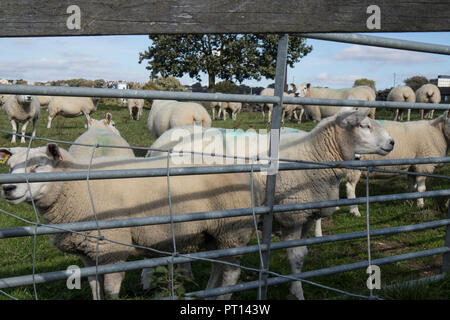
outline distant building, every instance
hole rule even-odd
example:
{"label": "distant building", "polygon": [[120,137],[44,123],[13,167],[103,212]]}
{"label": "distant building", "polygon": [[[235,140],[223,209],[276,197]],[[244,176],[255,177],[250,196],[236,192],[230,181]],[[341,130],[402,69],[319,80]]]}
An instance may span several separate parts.
{"label": "distant building", "polygon": [[435,79],[430,79],[430,83],[434,84],[440,89],[441,95],[441,102],[446,103],[450,103],[450,75],[440,75]]}

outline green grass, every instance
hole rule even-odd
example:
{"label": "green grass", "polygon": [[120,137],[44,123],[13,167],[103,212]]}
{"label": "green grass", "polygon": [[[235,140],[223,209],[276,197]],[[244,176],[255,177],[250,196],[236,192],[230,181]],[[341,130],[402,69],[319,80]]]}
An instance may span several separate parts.
{"label": "green grass", "polygon": [[[418,210],[416,206],[401,201],[372,204],[370,208],[371,229],[374,229],[418,223],[446,218],[445,199],[425,199],[425,210]],[[384,237],[372,237],[372,259],[373,259],[444,246],[445,228],[439,228]],[[303,270],[305,271],[367,260],[367,243],[365,239],[310,246]],[[32,273],[33,237],[24,237],[0,240],[0,279]],[[143,115],[139,121],[130,120],[127,109],[111,103],[99,106],[97,113],[92,117],[99,119],[108,111],[113,114],[113,119],[122,136],[132,145],[149,147],[154,139],[149,133],[146,125],[149,109],[144,110]],[[382,287],[404,281],[439,274],[443,256],[430,257],[381,266]],[[77,256],[62,253],[51,244],[48,236],[37,236],[36,273],[48,272],[62,270],[73,264],[83,266]],[[376,291],[375,294],[387,299],[448,299],[450,291],[450,282],[448,277],[442,281],[422,284],[414,288]],[[38,123],[37,136],[72,141],[85,131],[83,118],[55,118],[51,129],[46,129],[47,111],[43,109]],[[360,205],[362,217],[358,218],[348,214],[348,208],[343,207],[333,216],[323,220],[323,231],[325,235],[364,230],[366,226],[365,205]],[[310,279],[318,283],[360,294],[368,294],[366,287],[367,274],[364,269],[350,272]],[[61,281],[37,285],[37,292],[39,299],[92,299],[87,280],[82,280],[82,290],[67,290],[65,281]],[[214,127],[249,129],[270,129],[268,125],[262,121],[261,113],[239,113],[237,121],[227,120],[213,120]],[[387,179],[371,179],[371,195],[407,192],[406,176],[398,176]],[[139,282],[140,269],[127,273],[120,295],[121,299],[151,299],[153,294],[142,294]],[[205,288],[211,266],[206,262],[192,262],[196,282],[186,284],[187,291],[196,291]],[[31,205],[23,204],[13,206],[0,199],[0,209],[17,215],[27,220],[36,221]],[[271,252],[271,270],[283,274],[291,274],[285,250],[276,250]],[[340,298],[341,294],[304,284],[305,298],[310,299],[323,299]],[[269,287],[269,299],[292,299],[289,293],[289,284]],[[34,299],[33,286],[27,286],[3,290],[9,294],[20,299]],[[0,229],[25,225],[21,221],[0,213]],[[250,254],[242,257],[241,265],[259,268],[259,254]],[[427,183],[428,190],[436,190],[450,187],[447,181],[428,178]],[[301,124],[287,121],[286,126],[310,131],[315,125],[311,121],[305,121]],[[234,294],[233,299],[255,299],[257,295],[256,289]],[[240,282],[258,280],[258,274],[244,270],[241,274]],[[9,135],[0,132],[0,146],[11,147]],[[392,119],[392,112],[381,110],[377,112],[377,119]],[[11,127],[3,113],[0,117],[0,128],[8,131]],[[365,186],[363,178],[357,189],[357,196],[365,196]],[[278,227],[275,223],[273,241],[280,241]],[[436,173],[448,175],[450,170],[447,166],[438,169]],[[47,144],[42,141],[34,141],[32,147]],[[0,166],[0,173],[8,172],[6,166]],[[136,151],[136,155],[143,156],[146,151]],[[413,121],[418,118],[417,110],[413,115]],[[0,294],[0,299],[9,299],[5,296]],[[257,243],[254,238],[250,244]],[[28,134],[32,131],[29,125]],[[65,149],[69,146],[61,144]]]}

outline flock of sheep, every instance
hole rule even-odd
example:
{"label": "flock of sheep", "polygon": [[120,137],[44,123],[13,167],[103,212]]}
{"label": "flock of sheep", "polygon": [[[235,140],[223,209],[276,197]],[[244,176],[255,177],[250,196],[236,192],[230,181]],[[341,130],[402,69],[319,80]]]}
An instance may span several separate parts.
{"label": "flock of sheep", "polygon": [[[347,161],[356,159],[444,157],[450,141],[450,121],[446,113],[435,119],[426,120],[405,122],[375,120],[375,109],[363,108],[283,105],[283,114],[294,115],[300,122],[303,115],[318,123],[312,131],[282,130],[280,138],[280,158],[317,162]],[[29,121],[33,121],[33,136],[41,105],[48,105],[49,115],[48,128],[54,116],[85,116],[87,129],[67,151],[52,143],[44,147],[28,149],[22,147],[0,148],[0,160],[6,160],[11,173],[85,170],[89,168],[105,170],[167,167],[167,154],[149,152],[145,158],[136,157],[130,148],[92,148],[80,144],[130,146],[116,128],[111,113],[101,120],[91,119],[90,114],[97,109],[92,98],[12,96],[7,97],[3,107],[16,133],[18,122],[23,122],[22,135]],[[263,205],[265,200],[266,175],[258,171],[251,182],[249,173],[237,173],[217,175],[176,176],[170,178],[171,199],[168,199],[168,177],[130,179],[94,180],[89,182],[97,218],[101,220],[165,215],[244,208]],[[97,230],[84,232],[87,236],[77,233],[66,233],[54,235],[51,242],[62,251],[78,255],[86,266],[94,266],[97,258],[99,264],[118,263],[125,262],[131,255],[152,256],[147,247],[163,251],[173,251],[172,234],[174,230],[177,251],[182,253],[197,252],[203,248],[222,249],[246,246],[255,232],[253,217],[243,217],[178,223],[173,226],[160,225],[101,230],[102,239],[97,243],[93,237],[99,235]],[[234,136],[222,135],[220,129],[208,134],[209,140],[194,134],[194,129],[211,130],[211,118],[203,105],[193,102],[182,102],[170,100],[154,100],[148,117],[147,126],[156,139],[150,148],[155,149],[173,147],[172,132],[182,128],[191,138],[192,144],[178,145],[177,151],[194,151],[191,146],[196,145],[203,151],[212,140],[220,141],[224,154],[259,159],[246,148],[236,150],[234,142],[251,138],[268,138],[255,133],[239,133]],[[31,193],[36,206],[47,223],[67,223],[94,220],[93,211],[85,181],[55,182],[3,184],[2,197],[12,204],[31,201]],[[289,204],[333,200],[339,199],[339,184],[346,182],[348,198],[355,197],[355,187],[362,172],[341,168],[330,168],[321,170],[278,171],[275,195],[275,204]],[[283,240],[288,241],[307,237],[309,231],[316,221],[316,235],[321,236],[320,219],[332,215],[338,208],[324,208],[278,213],[274,216],[280,225]],[[314,88],[309,84],[291,84],[292,91],[289,95],[303,97],[360,100],[375,100],[375,92],[367,86],[339,90]],[[117,272],[98,277],[88,277],[94,298],[118,297],[124,272]],[[239,280],[240,269],[229,264],[213,263],[207,288],[234,285]],[[431,84],[417,90],[412,99],[411,91],[403,87],[393,88],[388,101],[411,101],[439,103],[438,95]],[[286,249],[293,274],[300,273],[308,249],[304,246]],[[218,103],[204,105],[225,115],[230,108],[233,121],[243,106],[239,103]],[[138,120],[142,113],[144,99],[128,99],[130,118]],[[425,178],[417,176],[408,180],[410,190],[425,191]],[[431,173],[437,165],[400,166],[396,169]],[[292,282],[291,293],[300,299],[304,298],[301,282]],[[271,120],[272,105],[262,106],[264,118],[264,106],[269,109],[268,121]],[[239,262],[237,257],[221,258],[230,262]],[[351,207],[351,212],[359,216],[358,207]],[[225,294],[218,298],[229,299],[232,294]],[[262,95],[271,95],[273,91],[266,90]],[[423,207],[423,200],[418,199],[418,206]],[[259,156],[268,150],[257,150]],[[122,246],[123,242],[134,246]],[[249,187],[253,181],[254,191]],[[145,269],[144,276],[151,272]],[[14,134],[11,142],[16,143]],[[175,167],[180,164],[170,163]]]}

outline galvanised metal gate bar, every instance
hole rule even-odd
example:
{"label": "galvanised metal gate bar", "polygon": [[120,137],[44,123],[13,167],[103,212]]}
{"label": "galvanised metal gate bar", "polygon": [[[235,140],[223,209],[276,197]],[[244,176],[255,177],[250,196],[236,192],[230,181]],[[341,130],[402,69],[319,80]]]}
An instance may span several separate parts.
{"label": "galvanised metal gate bar", "polygon": [[[395,103],[371,102],[357,101],[333,100],[283,97],[282,90],[278,96],[270,97],[261,97],[238,95],[192,94],[194,93],[160,92],[151,91],[153,92],[126,90],[102,89],[81,88],[49,87],[17,86],[0,86],[0,92],[9,93],[35,94],[44,95],[56,95],[110,97],[131,97],[188,100],[219,101],[266,102],[278,104],[280,106],[284,99],[285,103],[311,104],[320,105],[337,105],[375,107],[382,107],[424,109],[447,109],[450,107],[442,103],[438,105]],[[320,203],[299,204],[290,206],[288,210],[303,210],[307,208],[317,208],[329,206],[344,205],[346,202],[350,204],[366,202],[367,198],[360,198],[351,200],[336,200],[333,205],[329,202],[320,204]],[[392,197],[401,196],[396,200],[405,199],[409,197],[414,198],[439,195],[449,195],[450,190],[442,190],[438,191],[430,191],[430,193],[415,193],[401,195],[379,196],[380,197]],[[385,43],[380,46],[400,48],[403,44],[406,50],[412,50],[411,43],[403,42],[399,40],[394,40],[391,44],[387,40],[373,39],[374,42]],[[441,253],[446,253],[449,251],[447,240],[444,248],[434,249],[424,252],[409,254],[407,256],[418,256]],[[440,48],[431,45],[422,52],[431,52],[438,51],[442,54],[448,54],[449,51],[440,46]],[[107,265],[103,266],[98,266],[97,270],[102,270],[106,273],[119,265]],[[263,211],[267,210],[276,212],[286,208],[279,207],[275,206],[261,207]],[[274,119],[281,119],[281,108],[276,108],[274,114]],[[352,41],[352,43],[356,43],[367,44],[367,39],[360,38]],[[277,75],[283,74],[285,70],[280,67],[283,63],[279,63],[277,69]],[[235,248],[221,254],[225,255],[240,251]],[[279,128],[279,121],[272,121],[272,128]],[[280,81],[285,81],[278,76],[276,82],[276,86],[281,87]],[[352,268],[348,265],[335,267],[344,270]],[[142,268],[146,263],[153,264],[144,259],[140,266],[135,268]],[[231,288],[213,289],[222,293]],[[259,249],[264,248],[266,252],[269,246],[262,243]],[[282,42],[287,40],[287,36],[281,37],[280,44],[282,47]],[[267,284],[272,284],[275,280],[271,278],[266,281]],[[437,225],[441,224],[448,226],[447,221],[440,221]],[[283,281],[291,281],[294,279],[287,279],[284,275]],[[37,275],[29,276],[36,281]],[[275,249],[276,245],[271,243],[272,249]],[[372,262],[382,264],[377,259]],[[257,286],[261,286],[261,281],[257,281]],[[169,258],[163,258],[167,264]],[[67,279],[67,274],[61,279]],[[295,245],[302,245],[300,241]],[[267,219],[270,224],[272,219]],[[356,165],[361,166],[360,161]],[[299,165],[296,163],[287,165]],[[211,292],[206,294],[211,296]],[[266,230],[271,227],[265,227]],[[71,232],[69,229],[65,232]],[[35,230],[39,230],[38,226]]]}
{"label": "galvanised metal gate bar", "polygon": [[[275,205],[271,207],[266,206],[225,210],[179,214],[173,216],[173,222],[178,223],[203,220],[235,217],[253,215],[251,214],[261,215],[265,214],[272,210],[277,213],[304,210],[316,208],[323,208],[341,206],[346,206],[360,204],[370,203],[387,202],[403,200],[410,200],[418,198],[424,198],[450,196],[450,189],[446,190],[441,190],[384,195],[356,198],[292,204]],[[78,232],[91,230],[121,228],[152,225],[166,224],[171,222],[170,216],[166,215],[148,217],[90,221],[61,224],[38,224],[28,221],[26,222],[34,226],[29,226],[6,228],[0,229],[0,239],[38,235],[45,235],[70,232]],[[438,220],[433,222],[433,227],[447,225],[449,220]],[[395,227],[391,230],[397,230]]]}
{"label": "galvanised metal gate bar", "polygon": [[[241,173],[254,171],[255,172],[265,170],[270,166],[265,164],[239,164],[235,165],[193,167],[172,167],[168,170],[166,168],[133,169],[111,170],[93,170],[89,172],[89,180],[108,179],[122,179],[133,178],[156,177],[163,177],[167,175],[167,171],[172,176],[214,174]],[[279,164],[279,171],[296,170],[315,170],[327,168],[345,168],[359,170],[365,170],[361,167],[369,167],[423,164],[437,163],[444,164],[450,162],[450,157],[436,157],[434,158],[413,158],[347,161],[327,162],[305,163],[300,162],[284,163]],[[88,176],[88,171],[72,171],[68,172],[53,172],[4,174],[0,174],[0,184],[15,183],[38,182],[63,181],[72,181],[85,180]]]}
{"label": "galvanised metal gate bar", "polygon": [[[165,91],[137,90],[121,89],[105,89],[77,87],[57,87],[18,85],[0,85],[0,93],[7,94],[49,95],[54,96],[75,96],[125,98],[158,99],[192,100],[199,101],[223,101],[255,103],[271,103],[275,104],[280,102],[279,98],[275,96],[261,96],[253,95],[231,94],[196,93]],[[409,103],[405,102],[370,101],[356,100],[324,99],[283,96],[283,101],[288,104],[313,105],[323,105],[341,107],[341,106],[399,108],[426,109],[449,110],[448,104]]]}

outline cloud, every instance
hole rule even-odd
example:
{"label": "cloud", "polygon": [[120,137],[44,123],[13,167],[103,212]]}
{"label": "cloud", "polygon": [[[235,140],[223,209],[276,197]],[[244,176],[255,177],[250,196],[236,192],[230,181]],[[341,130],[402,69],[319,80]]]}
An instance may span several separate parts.
{"label": "cloud", "polygon": [[408,51],[367,46],[353,45],[353,46],[345,48],[334,56],[334,60],[347,61],[368,61],[389,64],[413,64],[429,62],[441,62],[446,61],[442,58],[431,54]]}
{"label": "cloud", "polygon": [[355,74],[351,75],[331,75],[325,72],[315,75],[312,80],[313,86],[337,87],[352,87],[356,79],[364,78],[364,76]]}
{"label": "cloud", "polygon": [[65,55],[61,54],[62,57],[54,59],[46,58],[34,59],[22,61],[0,61],[0,74],[4,77],[10,79],[24,79],[30,81],[42,81],[77,78],[93,79],[97,79],[101,78],[109,80],[115,80],[144,81],[148,80],[148,76],[143,70],[142,74],[138,72],[131,72],[120,67],[120,63],[116,61],[103,59],[86,55],[72,55],[69,53]]}

